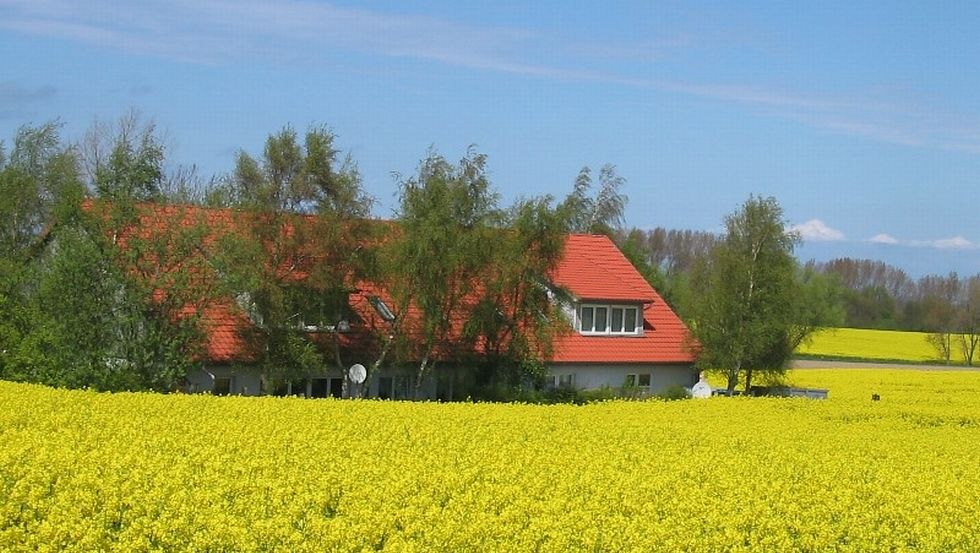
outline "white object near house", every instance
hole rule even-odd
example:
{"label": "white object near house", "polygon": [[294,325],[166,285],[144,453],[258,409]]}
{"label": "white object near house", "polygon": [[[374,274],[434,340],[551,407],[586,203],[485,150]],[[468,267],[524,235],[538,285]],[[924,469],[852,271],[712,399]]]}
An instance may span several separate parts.
{"label": "white object near house", "polygon": [[699,381],[692,387],[691,392],[692,398],[702,399],[711,397],[712,393],[712,389],[705,379],[703,372],[701,372]]}
{"label": "white object near house", "polygon": [[359,364],[355,364],[350,367],[349,372],[349,377],[351,381],[357,384],[361,384],[365,381],[367,374],[366,369],[363,365]]}

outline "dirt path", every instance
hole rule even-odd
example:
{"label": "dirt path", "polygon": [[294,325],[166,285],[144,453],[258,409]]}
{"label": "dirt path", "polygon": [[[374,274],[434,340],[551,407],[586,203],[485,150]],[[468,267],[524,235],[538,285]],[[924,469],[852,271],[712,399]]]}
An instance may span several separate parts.
{"label": "dirt path", "polygon": [[791,368],[818,369],[850,368],[857,369],[898,369],[913,370],[936,371],[980,371],[980,366],[934,365],[924,365],[880,362],[852,362],[829,360],[795,360],[791,362]]}

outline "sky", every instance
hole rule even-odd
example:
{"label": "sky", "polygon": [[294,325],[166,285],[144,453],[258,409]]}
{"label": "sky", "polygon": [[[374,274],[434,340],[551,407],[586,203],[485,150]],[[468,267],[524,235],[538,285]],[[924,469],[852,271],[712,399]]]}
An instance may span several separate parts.
{"label": "sky", "polygon": [[66,137],[77,140],[94,121],[112,121],[135,108],[166,135],[171,165],[195,166],[204,179],[230,172],[238,150],[259,154],[267,136],[289,124],[301,132],[311,125],[326,125],[337,135],[336,146],[356,160],[378,216],[391,217],[396,207],[397,175],[412,175],[430,147],[455,160],[472,148],[487,155],[491,178],[505,205],[522,196],[566,195],[580,169],[612,163],[626,180],[628,226],[721,231],[723,219],[752,195],[775,197],[804,241],[797,256],[822,260],[845,256],[878,259],[903,268],[912,275],[980,272],[980,15],[979,2],[571,2],[311,1],[175,1],[0,0],[0,135],[7,143],[21,125],[59,119]]}

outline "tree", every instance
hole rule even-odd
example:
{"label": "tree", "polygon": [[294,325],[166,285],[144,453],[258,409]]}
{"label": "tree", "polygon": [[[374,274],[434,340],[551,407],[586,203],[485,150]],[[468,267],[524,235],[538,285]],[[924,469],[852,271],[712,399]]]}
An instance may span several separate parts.
{"label": "tree", "polygon": [[[492,190],[486,172],[486,156],[470,150],[455,166],[433,150],[422,162],[417,175],[400,182],[399,236],[386,257],[392,260],[387,273],[398,316],[391,327],[403,338],[409,307],[414,306],[418,314],[417,340],[411,354],[418,363],[415,373],[415,394],[419,393],[422,383],[431,372],[439,357],[457,357],[462,344],[450,340],[459,321],[465,321],[472,306],[468,304],[477,290],[478,277],[488,266],[491,259],[487,245],[493,240],[500,220],[496,194]],[[383,359],[395,338],[385,338],[379,359]]]}
{"label": "tree", "polygon": [[613,165],[607,164],[600,169],[598,177],[598,190],[593,198],[588,194],[593,186],[592,170],[588,167],[581,169],[571,192],[558,207],[559,212],[567,219],[569,232],[613,235],[614,231],[622,226],[624,209],[628,198],[620,190],[625,183],[625,179],[618,175]]}
{"label": "tree", "polygon": [[694,282],[696,299],[692,311],[692,331],[700,347],[698,365],[703,369],[719,371],[726,376],[728,390],[733,391],[740,377],[744,377],[747,391],[750,387],[754,371],[778,373],[783,371],[792,351],[792,333],[798,312],[794,304],[797,289],[794,279],[797,264],[792,254],[799,237],[787,231],[782,209],[774,198],[759,198],[752,196],[739,211],[725,218],[726,235],[724,239],[695,271]]}
{"label": "tree", "polygon": [[539,382],[544,375],[543,360],[551,357],[553,340],[556,333],[567,325],[556,302],[569,301],[568,293],[549,284],[549,276],[561,260],[566,236],[565,222],[556,209],[552,208],[550,197],[518,200],[504,215],[504,230],[493,232],[494,238],[485,244],[489,251],[489,262],[479,277],[475,301],[463,329],[463,337],[472,344],[471,359],[468,364],[476,368],[474,394],[489,399],[511,399],[526,382]]}
{"label": "tree", "polygon": [[238,154],[235,171],[208,196],[211,205],[236,206],[231,230],[223,234],[216,262],[230,287],[252,319],[250,341],[257,345],[257,363],[264,378],[272,382],[326,372],[331,366],[340,371],[344,365],[338,334],[349,315],[348,294],[359,277],[366,271],[372,225],[366,220],[371,200],[364,194],[357,168],[349,157],[338,163],[333,134],[323,126],[311,126],[302,138],[289,126],[269,136],[259,160],[244,152]]}
{"label": "tree", "polygon": [[789,330],[789,345],[791,353],[807,341],[818,329],[841,326],[844,322],[843,289],[836,277],[831,274],[826,275],[817,272],[810,267],[805,267],[797,271],[795,299],[791,304],[795,311],[792,318],[793,323]]}
{"label": "tree", "polygon": [[144,121],[138,111],[131,111],[112,125],[97,121],[90,127],[78,148],[83,169],[88,178],[90,187],[101,198],[115,202],[150,201],[160,200],[166,175],[163,164],[166,156],[166,148],[153,121]]}
{"label": "tree", "polygon": [[939,276],[924,277],[920,282],[920,290],[922,295],[920,301],[925,314],[924,321],[928,328],[933,331],[927,337],[928,342],[932,345],[945,363],[950,363],[954,348],[953,333],[957,324],[958,310],[957,302],[961,291],[961,281],[956,273],[951,273],[945,277]]}
{"label": "tree", "polygon": [[[200,270],[201,233],[181,225],[157,223],[143,227],[134,226],[138,198],[130,194],[139,178],[115,173],[100,171],[93,190],[110,181],[118,186],[104,200],[85,200],[78,149],[62,145],[56,124],[19,130],[9,163],[0,170],[0,186],[16,200],[3,207],[10,210],[3,219],[2,277],[0,371],[5,377],[63,386],[89,386],[101,389],[170,389],[194,362],[194,346],[200,339],[193,307],[206,307]],[[144,158],[129,160],[153,173],[162,173],[162,159],[153,151]],[[124,137],[104,137],[107,143],[125,144]],[[145,135],[146,143],[158,142],[153,136]]]}
{"label": "tree", "polygon": [[35,335],[39,316],[29,300],[36,289],[36,277],[32,272],[32,262],[43,246],[45,235],[52,222],[54,207],[63,183],[74,178],[74,160],[68,150],[61,144],[59,123],[51,122],[36,127],[22,126],[16,131],[10,156],[0,156],[0,234],[0,377],[15,380],[27,380],[32,367],[41,363],[45,351],[30,336]]}
{"label": "tree", "polygon": [[975,275],[965,282],[964,299],[959,318],[959,345],[964,358],[967,364],[972,366],[980,340],[980,275]]}

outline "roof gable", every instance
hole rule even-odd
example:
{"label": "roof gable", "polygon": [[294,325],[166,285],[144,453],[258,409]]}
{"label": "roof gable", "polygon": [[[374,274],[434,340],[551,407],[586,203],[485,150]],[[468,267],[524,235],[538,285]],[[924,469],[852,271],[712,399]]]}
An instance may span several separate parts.
{"label": "roof gable", "polygon": [[554,273],[553,282],[567,289],[579,300],[607,300],[648,303],[660,299],[658,295],[608,237],[603,235],[593,235],[573,234],[568,236],[562,258]]}

